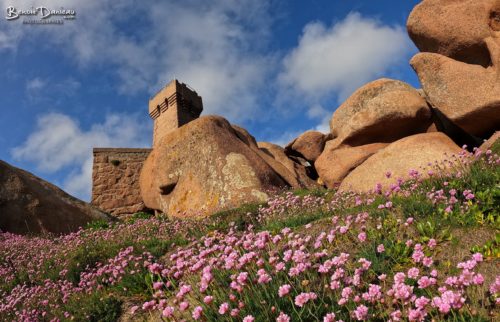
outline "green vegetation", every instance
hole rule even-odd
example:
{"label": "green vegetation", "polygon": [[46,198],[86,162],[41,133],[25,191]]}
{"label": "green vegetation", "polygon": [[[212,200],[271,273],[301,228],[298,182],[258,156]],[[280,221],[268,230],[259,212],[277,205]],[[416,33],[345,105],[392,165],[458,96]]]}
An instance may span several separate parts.
{"label": "green vegetation", "polygon": [[[267,204],[245,204],[238,208],[220,212],[206,219],[181,221],[140,212],[119,223],[94,222],[78,232],[64,237],[21,237],[4,234],[0,236],[0,304],[17,303],[0,309],[0,320],[24,319],[37,320],[115,321],[133,306],[134,319],[145,319],[152,315],[167,320],[190,320],[199,313],[206,321],[234,321],[250,315],[257,321],[273,321],[283,313],[294,321],[322,320],[327,314],[335,313],[337,319],[352,320],[366,318],[377,321],[387,320],[398,309],[405,317],[416,304],[391,295],[391,290],[406,291],[430,301],[425,305],[425,319],[444,321],[487,321],[498,317],[498,308],[493,304],[500,295],[493,290],[500,285],[497,268],[500,262],[500,171],[498,156],[484,155],[469,156],[451,175],[440,172],[429,179],[403,183],[397,193],[372,195],[340,194],[322,189],[287,191],[272,196]],[[464,302],[449,308],[440,302],[438,287],[447,287]],[[458,265],[471,265],[475,283],[455,287],[446,284],[446,278],[464,278],[468,274]],[[432,277],[433,271],[439,272],[434,283],[422,289],[420,277]],[[332,276],[340,267],[345,278],[340,278],[338,289]],[[224,302],[235,312],[237,319],[225,312]],[[341,293],[348,286],[359,299]],[[402,282],[394,284],[395,277],[402,275]],[[417,273],[418,277],[410,277],[410,269]],[[341,263],[327,263],[342,257]],[[493,147],[500,151],[500,142]]]}

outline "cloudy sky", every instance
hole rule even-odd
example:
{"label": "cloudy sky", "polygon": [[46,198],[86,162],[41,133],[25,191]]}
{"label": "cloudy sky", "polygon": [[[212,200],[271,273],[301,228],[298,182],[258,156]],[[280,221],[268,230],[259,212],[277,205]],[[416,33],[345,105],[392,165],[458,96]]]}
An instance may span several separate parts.
{"label": "cloudy sky", "polygon": [[[196,89],[203,98],[205,114],[217,114],[248,129],[259,140],[284,144],[309,128],[328,132],[328,122],[333,112],[355,89],[368,82],[381,77],[400,79],[418,87],[418,80],[407,62],[417,50],[407,36],[405,25],[409,13],[419,0],[305,0],[297,1],[275,0],[51,0],[29,1],[0,0],[3,16],[0,21],[0,159],[32,172],[85,200],[89,200],[91,179],[92,147],[147,147],[151,145],[152,123],[147,113],[148,98],[174,77]],[[76,19],[60,25],[23,25],[24,16],[16,20],[6,20],[8,6],[24,9],[41,6],[51,9],[72,9],[76,11]]]}

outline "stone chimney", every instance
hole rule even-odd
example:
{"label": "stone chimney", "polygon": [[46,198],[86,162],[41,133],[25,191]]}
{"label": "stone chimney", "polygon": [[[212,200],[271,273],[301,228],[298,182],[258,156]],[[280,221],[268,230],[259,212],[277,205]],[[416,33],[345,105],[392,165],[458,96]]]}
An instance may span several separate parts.
{"label": "stone chimney", "polygon": [[203,109],[202,98],[192,89],[189,86],[174,79],[149,100],[149,114],[154,121],[153,144],[153,149],[160,140],[165,135],[187,123],[199,117]]}

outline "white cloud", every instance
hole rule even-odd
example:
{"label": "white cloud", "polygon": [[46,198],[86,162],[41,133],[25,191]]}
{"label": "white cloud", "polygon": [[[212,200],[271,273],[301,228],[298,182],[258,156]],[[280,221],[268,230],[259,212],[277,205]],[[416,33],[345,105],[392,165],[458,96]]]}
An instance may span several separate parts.
{"label": "white cloud", "polygon": [[138,117],[118,114],[108,115],[103,123],[95,124],[86,130],[81,127],[78,122],[69,116],[58,113],[50,113],[39,118],[35,129],[22,145],[13,149],[12,154],[15,159],[34,162],[38,170],[47,173],[52,173],[66,169],[72,169],[69,175],[63,183],[63,190],[87,200],[90,194],[92,173],[92,147],[142,147],[149,146],[151,136],[149,126],[140,122]]}
{"label": "white cloud", "polygon": [[330,132],[329,123],[330,120],[332,115],[332,112],[325,109],[322,105],[318,104],[314,104],[309,108],[307,112],[308,116],[312,119],[320,120],[319,124],[315,127],[312,129],[326,134]]}
{"label": "white cloud", "polygon": [[282,71],[279,76],[279,81],[283,91],[289,96],[306,97],[306,101],[311,107],[325,97],[336,93],[340,102],[349,96],[356,88],[386,72],[391,68],[405,60],[411,48],[410,42],[403,27],[399,26],[387,26],[373,19],[363,17],[358,13],[351,13],[343,20],[328,27],[320,22],[311,22],[304,27],[298,46],[285,57]]}
{"label": "white cloud", "polygon": [[[14,26],[23,33],[19,37],[33,41],[43,40],[46,44],[55,46],[82,68],[97,66],[113,67],[120,81],[116,88],[125,94],[145,90],[153,93],[174,77],[191,85],[204,98],[205,114],[220,114],[234,121],[243,121],[251,119],[258,115],[259,88],[262,88],[272,62],[261,50],[268,39],[272,17],[269,9],[271,0],[219,0],[151,1],[146,5],[136,0],[117,1],[113,0],[59,0],[57,6],[76,9],[76,19],[61,26],[25,26],[19,21],[8,21],[9,27]],[[15,6],[19,8],[30,8],[36,1],[25,0],[16,2]],[[0,0],[5,8],[10,1]],[[2,29],[0,29],[0,49],[2,42]]]}
{"label": "white cloud", "polygon": [[29,92],[37,91],[41,89],[46,86],[46,81],[38,77],[34,77],[36,78],[27,81],[26,86],[26,90]]}

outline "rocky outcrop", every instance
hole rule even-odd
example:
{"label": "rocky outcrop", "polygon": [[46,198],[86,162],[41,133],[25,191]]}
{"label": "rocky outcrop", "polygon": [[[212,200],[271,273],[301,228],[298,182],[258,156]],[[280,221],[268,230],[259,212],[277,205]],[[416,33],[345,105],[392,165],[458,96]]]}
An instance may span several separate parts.
{"label": "rocky outcrop", "polygon": [[457,1],[425,0],[415,7],[408,20],[408,32],[417,46],[424,53],[419,53],[411,60],[411,64],[417,73],[430,105],[439,111],[469,134],[486,138],[500,127],[500,2],[493,0],[469,0]]}
{"label": "rocky outcrop", "polygon": [[277,173],[285,180],[290,187],[295,188],[308,188],[316,186],[315,182],[310,179],[308,175],[308,168],[303,164],[308,162],[301,162],[300,158],[291,159],[286,156],[282,147],[272,144],[273,143],[261,142],[257,143],[254,137],[245,129],[236,125],[232,125],[232,127],[236,132],[237,136],[241,140],[259,155]]}
{"label": "rocky outcrop", "polygon": [[365,160],[378,151],[388,145],[387,143],[376,143],[353,147],[349,147],[347,146],[339,148],[332,147],[329,143],[334,141],[330,141],[326,143],[324,151],[316,161],[314,165],[319,176],[326,187],[331,189],[337,187],[344,178],[354,169],[365,161]]}
{"label": "rocky outcrop", "polygon": [[[313,167],[305,160],[298,157],[289,157],[285,154],[285,150],[278,145],[267,142],[258,142],[257,144],[262,153],[273,158],[277,162],[285,167],[287,171],[279,171],[276,167],[272,167],[288,182],[297,182],[296,188],[314,188],[318,186],[316,182],[310,178],[315,175],[311,172]],[[270,165],[274,165],[264,156],[263,157]]]}
{"label": "rocky outcrop", "polygon": [[331,134],[335,137],[332,147],[344,145],[357,146],[372,143],[383,142],[387,143],[395,141],[403,137],[417,133],[425,132],[431,124],[431,112],[424,98],[411,86],[401,81],[386,79],[380,79],[365,85],[359,89],[340,106],[334,113],[330,123]]}
{"label": "rocky outcrop", "polygon": [[239,206],[243,203],[254,202],[262,202],[268,199],[266,191],[280,187],[289,186],[285,179],[276,172],[246,141],[251,140],[244,132],[235,130],[223,117],[205,116],[193,121],[166,135],[158,143],[145,162],[140,177],[141,194],[147,207],[158,210],[175,217],[191,217],[204,216],[220,210]]}
{"label": "rocky outcrop", "polygon": [[413,134],[427,132],[432,122],[432,113],[423,95],[409,85],[400,81],[388,79],[380,79],[365,85],[359,89],[350,97],[334,112],[330,123],[331,135],[334,139],[326,142],[324,149],[314,164],[320,179],[328,188],[334,188],[354,169],[369,157],[390,143]]}
{"label": "rocky outcrop", "polygon": [[[347,191],[368,192],[375,189],[376,184],[380,183],[385,190],[399,178],[405,179],[409,179],[409,170],[413,169],[418,171],[422,174],[422,178],[428,177],[429,163],[440,162],[446,160],[450,160],[451,155],[459,153],[461,150],[455,143],[444,134],[439,132],[433,132],[413,135],[394,142],[370,157],[348,175],[342,182],[339,188],[340,191]],[[448,166],[449,162],[444,162],[443,167]],[[390,178],[385,175],[389,172],[391,173]]]}
{"label": "rocky outcrop", "polygon": [[90,205],[69,195],[55,186],[28,172],[12,166],[0,160],[0,230],[19,234],[34,233],[53,233],[57,234],[72,232],[94,220],[113,220],[111,217]]}
{"label": "rocky outcrop", "polygon": [[421,52],[437,53],[467,63],[480,65],[486,67],[490,65],[491,59],[485,42],[486,38],[491,36],[490,23],[495,2],[498,6],[497,0],[424,0],[415,7],[408,18],[407,27],[409,35]]}
{"label": "rocky outcrop", "polygon": [[285,146],[285,153],[290,156],[296,156],[301,157],[312,163],[317,159],[322,152],[325,145],[326,137],[323,133],[316,131],[306,131],[291,142]]}
{"label": "rocky outcrop", "polygon": [[411,64],[417,73],[430,104],[467,132],[477,136],[486,136],[496,129],[500,128],[500,80],[498,72],[494,67],[485,68],[478,65],[466,64],[438,54],[426,53],[419,53],[411,60]]}

